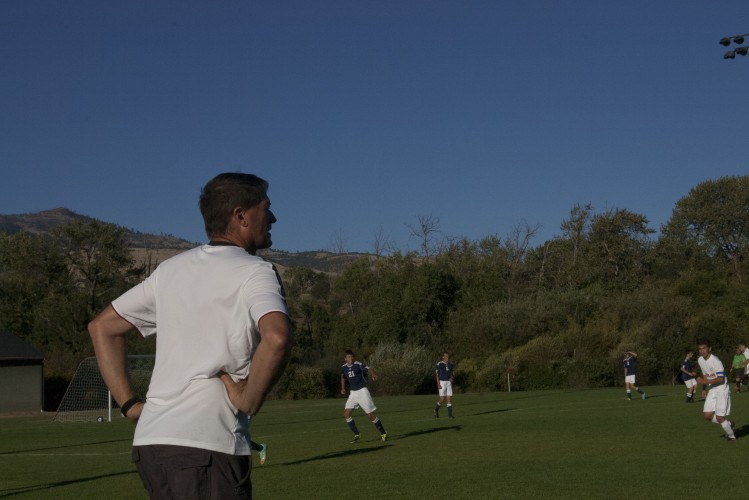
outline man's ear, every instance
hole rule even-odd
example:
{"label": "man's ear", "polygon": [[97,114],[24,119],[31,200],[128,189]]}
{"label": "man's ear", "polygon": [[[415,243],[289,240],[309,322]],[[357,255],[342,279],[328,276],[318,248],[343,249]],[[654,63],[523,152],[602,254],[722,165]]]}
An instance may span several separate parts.
{"label": "man's ear", "polygon": [[250,224],[246,216],[246,210],[241,207],[235,207],[232,212],[232,219],[236,220],[242,227],[246,227]]}

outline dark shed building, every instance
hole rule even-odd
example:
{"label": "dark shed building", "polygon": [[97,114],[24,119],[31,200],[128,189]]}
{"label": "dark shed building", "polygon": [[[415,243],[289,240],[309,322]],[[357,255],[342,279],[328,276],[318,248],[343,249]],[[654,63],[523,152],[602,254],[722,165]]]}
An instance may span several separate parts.
{"label": "dark shed building", "polygon": [[43,407],[43,389],[44,385],[43,370],[43,354],[32,346],[12,333],[5,331],[0,331],[0,413],[23,411],[41,411]]}

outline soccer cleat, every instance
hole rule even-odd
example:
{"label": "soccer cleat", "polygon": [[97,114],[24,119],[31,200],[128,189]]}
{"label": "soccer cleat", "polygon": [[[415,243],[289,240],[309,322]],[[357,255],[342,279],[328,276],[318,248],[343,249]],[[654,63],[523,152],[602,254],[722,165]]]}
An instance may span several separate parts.
{"label": "soccer cleat", "polygon": [[646,399],[646,394],[643,392],[641,395],[641,399],[644,400]]}
{"label": "soccer cleat", "polygon": [[261,444],[262,448],[258,453],[259,457],[260,465],[264,465],[264,464],[266,460],[266,455],[268,447],[268,445],[263,443]]}
{"label": "soccer cleat", "polygon": [[382,434],[381,435],[381,439],[383,442],[387,440],[387,435],[388,434],[384,433]]}
{"label": "soccer cleat", "polygon": [[352,438],[351,443],[354,443],[360,440],[360,434],[356,434],[353,436],[353,440]]}

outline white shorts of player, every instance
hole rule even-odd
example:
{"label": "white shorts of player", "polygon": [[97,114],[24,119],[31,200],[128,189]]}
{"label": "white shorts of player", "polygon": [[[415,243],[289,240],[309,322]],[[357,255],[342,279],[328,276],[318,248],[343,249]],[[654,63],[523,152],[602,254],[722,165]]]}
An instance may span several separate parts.
{"label": "white shorts of player", "polygon": [[697,380],[694,378],[686,380],[685,379],[684,383],[688,389],[692,389],[691,388],[696,386],[697,384]]}
{"label": "white shorts of player", "polygon": [[727,385],[714,388],[709,390],[704,403],[703,413],[711,412],[718,416],[726,416],[730,415],[731,405],[730,391]]}
{"label": "white shorts of player", "polygon": [[364,412],[368,414],[377,410],[367,387],[357,390],[351,391],[345,405],[345,409],[354,409],[361,407]]}
{"label": "white shorts of player", "polygon": [[625,376],[625,383],[634,385],[635,383],[635,375],[629,375]]}
{"label": "white shorts of player", "polygon": [[439,397],[440,396],[451,396],[453,395],[452,384],[450,381],[440,381]]}

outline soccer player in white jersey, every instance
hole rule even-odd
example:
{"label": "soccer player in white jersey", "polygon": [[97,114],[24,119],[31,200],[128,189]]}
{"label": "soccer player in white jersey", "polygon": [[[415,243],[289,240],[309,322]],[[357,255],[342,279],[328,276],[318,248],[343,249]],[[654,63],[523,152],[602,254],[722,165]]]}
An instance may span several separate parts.
{"label": "soccer player in white jersey", "polygon": [[723,364],[717,357],[711,353],[711,346],[707,340],[698,340],[699,356],[698,362],[703,375],[697,378],[697,383],[703,385],[702,395],[705,399],[703,410],[703,416],[707,421],[721,425],[724,430],[729,441],[735,441],[736,439],[733,429],[733,422],[725,418],[730,415],[731,403],[730,389]]}
{"label": "soccer player in white jersey", "polygon": [[452,408],[452,397],[453,393],[452,386],[454,368],[453,364],[449,361],[449,353],[443,352],[441,361],[436,364],[435,375],[439,397],[434,410],[434,417],[439,419],[439,411],[445,398],[447,398],[448,417],[453,419]]}

